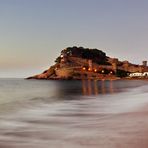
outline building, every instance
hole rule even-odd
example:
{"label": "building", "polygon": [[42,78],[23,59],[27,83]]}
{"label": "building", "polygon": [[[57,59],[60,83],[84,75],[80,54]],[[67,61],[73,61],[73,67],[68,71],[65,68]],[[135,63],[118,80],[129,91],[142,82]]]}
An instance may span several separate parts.
{"label": "building", "polygon": [[143,77],[143,73],[139,72],[134,72],[136,73],[132,73],[128,76],[131,77]]}

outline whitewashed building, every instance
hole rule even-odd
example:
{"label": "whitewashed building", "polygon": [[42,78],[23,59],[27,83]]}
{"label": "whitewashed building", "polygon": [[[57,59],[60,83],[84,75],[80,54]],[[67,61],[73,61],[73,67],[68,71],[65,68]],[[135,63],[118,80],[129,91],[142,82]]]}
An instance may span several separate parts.
{"label": "whitewashed building", "polygon": [[144,72],[143,75],[144,77],[148,77],[148,72]]}
{"label": "whitewashed building", "polygon": [[136,72],[134,73],[130,73],[130,75],[128,76],[133,77],[148,77],[148,72],[142,72],[144,73]]}
{"label": "whitewashed building", "polygon": [[143,73],[137,72],[133,73],[129,73],[131,74],[128,76],[133,77],[143,77]]}

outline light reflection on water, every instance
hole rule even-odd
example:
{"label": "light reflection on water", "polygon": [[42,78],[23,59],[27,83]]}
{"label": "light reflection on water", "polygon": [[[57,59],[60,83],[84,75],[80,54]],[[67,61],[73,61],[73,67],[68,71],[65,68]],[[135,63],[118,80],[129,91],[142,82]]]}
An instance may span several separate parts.
{"label": "light reflection on water", "polygon": [[[90,80],[74,81],[35,81],[13,80],[0,80],[1,111],[0,116],[0,148],[57,148],[61,147],[66,148],[121,148],[138,148],[140,147],[147,148],[148,146],[147,142],[148,138],[146,130],[147,129],[146,125],[148,124],[147,115],[144,111],[139,111],[144,105],[148,103],[148,88],[147,82],[139,81],[94,81]],[[6,110],[3,113],[2,110]]]}
{"label": "light reflection on water", "polygon": [[105,85],[105,81],[100,81],[101,85],[99,88],[98,84],[98,81],[96,80],[82,80],[82,89],[83,95],[98,95],[99,93],[102,94],[110,93],[110,94],[114,93],[113,81],[111,80],[107,82],[109,82],[108,85],[110,87],[106,87]]}

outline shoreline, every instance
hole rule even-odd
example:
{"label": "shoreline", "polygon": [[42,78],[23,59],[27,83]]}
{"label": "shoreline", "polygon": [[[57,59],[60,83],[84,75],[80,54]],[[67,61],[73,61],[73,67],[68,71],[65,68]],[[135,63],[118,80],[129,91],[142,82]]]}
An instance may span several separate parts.
{"label": "shoreline", "polygon": [[69,80],[67,81],[74,80],[90,80],[103,81],[107,81],[112,80],[110,81],[121,80],[137,80],[148,81],[148,78],[126,78],[112,77],[97,78],[51,78],[45,79],[47,78],[40,78],[31,77],[27,78],[24,79],[28,80],[32,80],[30,79],[34,80],[32,79],[37,80],[57,80],[55,81],[60,80]]}

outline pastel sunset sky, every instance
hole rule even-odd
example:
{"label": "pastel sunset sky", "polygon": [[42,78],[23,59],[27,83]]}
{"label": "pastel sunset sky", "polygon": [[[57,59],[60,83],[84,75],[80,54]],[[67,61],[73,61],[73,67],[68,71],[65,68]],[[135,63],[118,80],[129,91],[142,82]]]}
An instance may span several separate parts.
{"label": "pastel sunset sky", "polygon": [[102,50],[107,53],[108,56],[117,57],[122,60],[128,60],[133,63],[137,63],[141,64],[142,60],[148,60],[148,0],[0,0],[0,77],[27,77],[35,74],[40,73],[54,63],[55,58],[59,55],[61,50],[70,46],[81,46],[91,48],[97,48]]}

